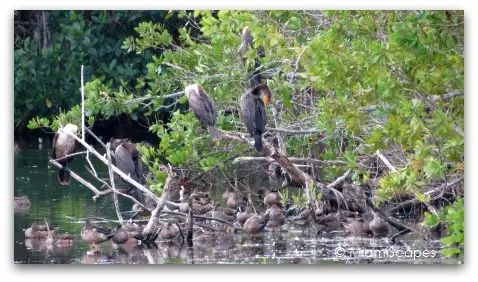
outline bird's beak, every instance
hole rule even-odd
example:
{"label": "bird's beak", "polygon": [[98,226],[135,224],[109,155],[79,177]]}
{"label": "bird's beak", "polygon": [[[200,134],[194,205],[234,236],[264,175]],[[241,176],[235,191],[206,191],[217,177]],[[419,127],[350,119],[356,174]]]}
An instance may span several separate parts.
{"label": "bird's beak", "polygon": [[263,97],[262,95],[262,99],[265,105],[267,105],[270,101],[268,96],[264,95]]}

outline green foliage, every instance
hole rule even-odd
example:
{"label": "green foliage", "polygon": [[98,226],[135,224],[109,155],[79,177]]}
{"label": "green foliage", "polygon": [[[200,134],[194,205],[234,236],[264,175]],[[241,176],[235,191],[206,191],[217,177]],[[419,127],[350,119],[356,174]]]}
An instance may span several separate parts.
{"label": "green foliage", "polygon": [[[222,10],[218,11],[164,11],[164,18],[185,20],[187,24],[176,23],[177,37],[167,27],[169,21],[144,21],[135,25],[135,33],[125,35],[111,50],[124,57],[123,61],[111,57],[107,64],[97,58],[100,65],[105,64],[98,74],[87,77],[86,91],[87,99],[86,105],[88,120],[100,114],[110,118],[119,114],[129,114],[131,118],[148,117],[151,124],[150,130],[161,138],[160,146],[142,154],[157,179],[161,179],[158,165],[163,159],[176,166],[198,171],[207,171],[214,167],[226,168],[232,156],[246,154],[247,144],[236,145],[226,140],[213,143],[206,130],[200,130],[199,122],[186,108],[187,97],[165,96],[183,90],[188,85],[199,82],[218,106],[218,129],[246,131],[235,112],[240,97],[249,87],[249,81],[257,50],[249,50],[244,60],[238,52],[242,30],[247,25],[254,39],[254,46],[263,46],[266,55],[260,58],[261,68],[267,75],[267,82],[272,90],[277,116],[273,118],[271,106],[267,106],[268,126],[290,129],[308,129],[321,131],[317,134],[283,136],[288,156],[343,161],[348,165],[322,165],[317,176],[323,182],[331,182],[351,168],[353,182],[371,184],[370,171],[358,164],[378,151],[394,150],[401,153],[399,160],[395,160],[395,172],[384,170],[374,188],[379,202],[392,198],[396,193],[406,192],[425,202],[430,200],[421,189],[425,183],[463,176],[464,170],[464,55],[464,26],[463,11],[236,11]],[[65,38],[74,36],[93,40],[86,31],[93,28],[85,22],[81,14],[73,13],[70,17],[79,23],[64,27]],[[146,67],[131,67],[131,73],[119,73],[120,62],[130,61],[147,62]],[[151,115],[161,111],[173,112],[171,120],[157,121]],[[18,61],[14,55],[20,71],[33,68],[29,60]],[[30,126],[48,125],[47,120],[35,119]],[[296,203],[302,203],[305,195],[291,195]],[[85,41],[75,41],[75,48],[85,48]],[[20,50],[32,44],[23,40],[18,45]],[[76,78],[70,80],[76,92],[79,86]],[[452,99],[444,99],[452,93],[462,93]],[[19,51],[18,60],[29,53]],[[98,10],[98,23],[103,23]],[[84,61],[82,56],[74,61]]]}
{"label": "green foliage", "polygon": [[460,198],[455,201],[452,205],[447,206],[443,208],[438,215],[428,214],[430,213],[425,212],[425,219],[422,224],[427,227],[433,227],[441,223],[446,225],[447,236],[441,239],[441,241],[444,245],[449,247],[442,250],[442,254],[446,256],[459,255],[457,256],[463,257],[464,247],[464,199]]}
{"label": "green foliage", "polygon": [[[70,11],[50,11],[45,13],[48,31],[51,39],[45,45],[44,36],[40,26],[36,26],[30,36],[15,34],[14,55],[14,115],[15,127],[25,122],[33,116],[53,117],[62,109],[69,109],[80,101],[80,66],[85,64],[85,80],[100,78],[105,81],[112,80],[116,83],[132,89],[137,77],[141,76],[146,62],[151,61],[151,52],[144,52],[142,56],[135,56],[120,48],[125,37],[134,33],[133,29],[142,21],[149,18],[154,18],[164,13],[163,11],[144,12],[116,11]],[[22,13],[36,13],[34,12],[22,11]],[[37,25],[36,21],[30,24]]]}

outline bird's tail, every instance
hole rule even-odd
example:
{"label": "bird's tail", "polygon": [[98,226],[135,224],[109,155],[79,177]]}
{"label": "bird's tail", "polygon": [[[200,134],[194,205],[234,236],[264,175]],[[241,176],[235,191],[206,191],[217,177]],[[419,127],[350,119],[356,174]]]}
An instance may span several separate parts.
{"label": "bird's tail", "polygon": [[214,142],[215,141],[220,140],[221,138],[221,136],[215,125],[211,125],[213,126],[208,126],[208,129],[211,136]]}
{"label": "bird's tail", "polygon": [[262,151],[262,134],[258,133],[255,133],[254,137],[255,141],[254,145],[257,151],[260,152]]}
{"label": "bird's tail", "polygon": [[265,217],[263,222],[258,225],[260,226],[258,226],[261,231],[264,230],[269,220],[269,219],[268,215],[267,217]]}
{"label": "bird's tail", "polygon": [[58,179],[60,184],[63,185],[69,185],[71,182],[71,178],[68,166],[63,166],[58,172]]}

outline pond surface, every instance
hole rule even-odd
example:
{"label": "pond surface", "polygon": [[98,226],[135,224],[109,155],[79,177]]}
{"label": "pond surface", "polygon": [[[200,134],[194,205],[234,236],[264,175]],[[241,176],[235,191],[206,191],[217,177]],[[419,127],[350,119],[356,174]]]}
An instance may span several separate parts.
{"label": "pond surface", "polygon": [[[158,240],[156,245],[147,247],[128,242],[120,247],[115,246],[111,241],[99,245],[99,251],[92,253],[88,244],[81,239],[80,232],[83,226],[82,219],[88,217],[97,217],[109,219],[116,219],[112,196],[101,197],[93,201],[93,193],[73,179],[70,186],[59,185],[57,178],[57,168],[48,164],[50,145],[46,143],[44,148],[32,147],[22,147],[20,152],[14,156],[14,196],[28,195],[32,206],[27,214],[14,214],[14,263],[108,264],[118,263],[141,264],[163,264],[167,263],[180,264],[328,264],[355,263],[401,263],[412,264],[459,263],[455,260],[443,258],[440,253],[442,247],[438,241],[427,241],[420,238],[403,240],[394,245],[386,239],[379,239],[348,237],[341,234],[332,234],[325,236],[316,236],[314,231],[309,234],[284,226],[287,232],[273,233],[268,232],[252,238],[240,233],[227,235],[224,239],[211,246],[196,245],[191,249],[177,241],[173,242],[163,242]],[[69,248],[47,250],[43,240],[25,240],[23,231],[35,222],[44,224],[44,219],[59,227],[60,232],[66,232],[76,236]],[[83,157],[77,157],[72,164],[73,170],[88,180],[93,180],[86,168]],[[93,162],[98,173],[102,178],[107,178],[107,172],[102,164]],[[119,198],[122,212],[130,210],[131,200]]]}

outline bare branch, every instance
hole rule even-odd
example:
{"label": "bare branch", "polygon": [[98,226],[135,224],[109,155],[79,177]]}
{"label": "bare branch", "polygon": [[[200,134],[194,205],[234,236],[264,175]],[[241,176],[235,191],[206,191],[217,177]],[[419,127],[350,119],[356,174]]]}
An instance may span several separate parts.
{"label": "bare branch", "polygon": [[[108,168],[111,185],[111,188],[114,192],[116,191],[113,172],[111,168],[112,163],[111,160],[111,156],[110,145],[112,145],[108,142],[106,146],[106,152],[108,163]],[[116,193],[114,193],[113,198],[114,196],[114,203],[116,212],[121,225],[123,226],[123,219],[120,210],[118,200]]]}
{"label": "bare branch", "polygon": [[376,152],[377,156],[379,156],[379,157],[389,169],[390,170],[393,172],[396,172],[396,170],[390,163],[383,155],[383,153],[382,155],[378,149]]}
{"label": "bare branch", "polygon": [[[82,178],[72,171],[70,171],[70,176],[91,190],[97,196],[101,196],[106,195],[112,192],[112,190],[106,190],[102,191],[97,189],[97,188],[87,181]],[[51,163],[59,168],[63,168],[63,166],[61,164],[54,160],[50,160],[50,164]]]}
{"label": "bare branch", "polygon": [[333,182],[327,185],[327,188],[334,188],[339,185],[345,180],[346,180],[348,176],[352,173],[352,169],[348,169],[343,175],[339,177]]}
{"label": "bare branch", "polygon": [[[113,165],[111,165],[112,170],[116,173],[123,179],[127,182],[131,184],[145,193],[158,203],[159,199],[156,195],[134,180]],[[96,157],[106,165],[108,165],[108,161],[91,146],[76,136],[76,135],[69,132],[64,131],[60,129],[63,133],[67,134],[73,137],[89,151],[93,153]],[[177,203],[172,203],[175,204]]]}

